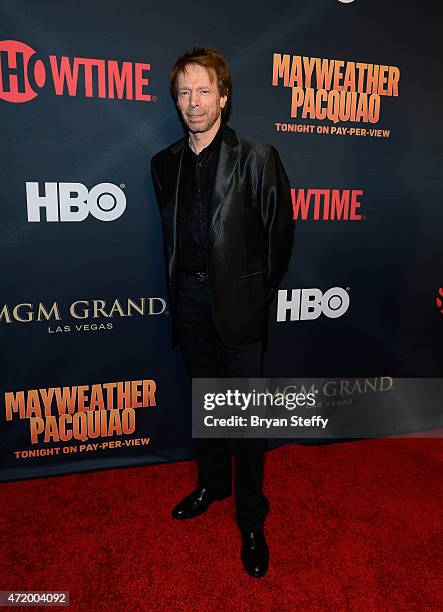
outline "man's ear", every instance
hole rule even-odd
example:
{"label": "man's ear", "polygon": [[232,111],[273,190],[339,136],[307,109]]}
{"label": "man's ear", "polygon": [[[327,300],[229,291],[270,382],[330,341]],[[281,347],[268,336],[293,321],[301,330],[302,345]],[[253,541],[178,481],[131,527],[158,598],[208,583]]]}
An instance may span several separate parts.
{"label": "man's ear", "polygon": [[224,109],[227,103],[228,97],[227,95],[220,97],[220,107]]}

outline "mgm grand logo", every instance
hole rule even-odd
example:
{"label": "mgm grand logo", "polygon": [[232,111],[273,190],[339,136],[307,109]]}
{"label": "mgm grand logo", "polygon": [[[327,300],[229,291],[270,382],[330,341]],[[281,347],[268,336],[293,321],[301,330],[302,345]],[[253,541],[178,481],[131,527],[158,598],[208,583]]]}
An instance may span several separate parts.
{"label": "mgm grand logo", "polygon": [[[3,305],[0,310],[0,324],[24,323],[50,323],[47,328],[48,333],[60,333],[81,332],[113,329],[113,322],[108,319],[128,317],[153,316],[167,313],[167,304],[164,298],[158,297],[133,298],[106,300],[99,299],[89,300],[77,300],[73,302],[65,309],[56,302],[45,304],[41,302],[37,304],[29,303],[21,303],[11,306],[7,304]],[[68,317],[72,320],[69,324],[65,324]]]}
{"label": "mgm grand logo", "polygon": [[358,400],[358,396],[388,392],[394,389],[394,378],[389,376],[380,376],[382,377],[364,378],[337,379],[325,381],[321,388],[321,394],[317,403],[318,407],[327,407],[331,408],[349,405]]}
{"label": "mgm grand logo", "polygon": [[379,376],[381,377],[363,378],[314,379],[311,381],[304,381],[300,384],[295,384],[288,379],[288,384],[277,388],[273,393],[280,392],[285,395],[289,392],[299,393],[307,395],[314,394],[316,398],[315,404],[308,407],[319,408],[328,408],[336,409],[340,407],[358,403],[364,397],[392,391],[395,389],[395,378],[388,376]]}

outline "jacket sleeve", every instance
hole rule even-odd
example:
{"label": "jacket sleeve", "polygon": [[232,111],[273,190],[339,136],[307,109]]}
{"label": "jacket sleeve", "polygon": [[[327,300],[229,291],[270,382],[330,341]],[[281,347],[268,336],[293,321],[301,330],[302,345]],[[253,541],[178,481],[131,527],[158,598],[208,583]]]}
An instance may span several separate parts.
{"label": "jacket sleeve", "polygon": [[267,243],[268,293],[268,298],[272,297],[280,282],[287,268],[291,253],[294,226],[292,201],[291,197],[289,181],[278,153],[276,149],[271,146],[267,154],[264,162],[260,185],[260,205],[262,221],[266,230]]}

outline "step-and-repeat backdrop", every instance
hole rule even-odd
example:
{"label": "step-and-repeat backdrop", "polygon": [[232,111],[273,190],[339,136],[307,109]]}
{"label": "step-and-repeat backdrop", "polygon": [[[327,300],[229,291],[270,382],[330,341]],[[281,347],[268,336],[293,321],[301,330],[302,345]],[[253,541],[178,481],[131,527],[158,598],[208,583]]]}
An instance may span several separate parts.
{"label": "step-and-repeat backdrop", "polygon": [[0,297],[0,476],[2,480],[192,458],[190,390],[179,349],[171,350],[160,220],[150,175],[150,157],[184,134],[168,89],[168,72],[177,57],[194,45],[214,46],[228,58],[233,78],[231,128],[272,144],[278,149],[291,184],[296,230],[291,264],[271,307],[264,373],[276,377],[358,377],[358,384],[334,386],[333,399],[338,402],[381,385],[390,376],[438,377],[442,375],[443,279],[443,223],[439,166],[442,157],[439,38],[437,3],[334,0],[284,0],[270,4],[228,0],[196,6],[174,0],[165,3],[143,0],[62,3],[0,1],[0,110],[1,114]]}

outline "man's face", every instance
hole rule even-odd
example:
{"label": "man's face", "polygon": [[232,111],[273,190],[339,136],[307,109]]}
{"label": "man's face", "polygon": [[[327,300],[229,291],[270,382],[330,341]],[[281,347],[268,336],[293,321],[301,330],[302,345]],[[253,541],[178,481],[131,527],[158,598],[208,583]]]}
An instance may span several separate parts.
{"label": "man's face", "polygon": [[209,70],[204,67],[194,63],[187,65],[185,72],[179,72],[177,79],[177,105],[180,111],[184,121],[191,133],[200,133],[209,131],[219,119],[221,113],[221,109],[225,107],[227,100],[227,96],[221,97],[218,90],[218,86],[215,77],[211,83]]}

